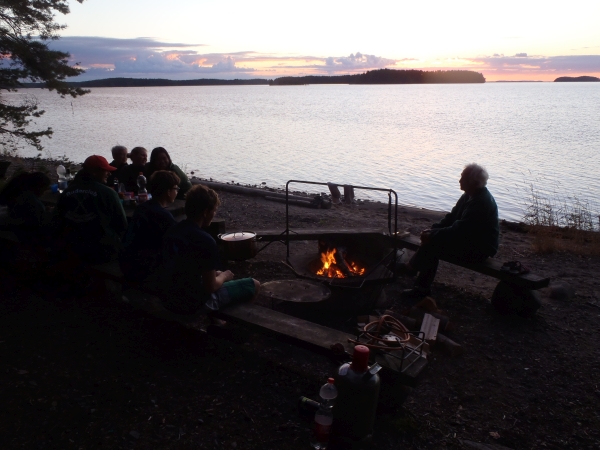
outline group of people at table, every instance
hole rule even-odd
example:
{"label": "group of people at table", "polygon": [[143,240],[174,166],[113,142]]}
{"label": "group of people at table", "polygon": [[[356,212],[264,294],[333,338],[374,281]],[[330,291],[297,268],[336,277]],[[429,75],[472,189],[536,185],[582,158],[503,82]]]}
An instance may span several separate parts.
{"label": "group of people at table", "polygon": [[[259,282],[251,278],[235,280],[231,271],[224,270],[215,240],[205,230],[210,224],[220,203],[217,192],[201,184],[193,186],[183,172],[173,163],[167,151],[160,146],[153,150],[148,164],[146,148],[136,147],[129,153],[124,146],[112,148],[113,160],[110,164],[104,157],[97,155],[88,157],[74,179],[60,195],[53,216],[51,231],[44,230],[42,223],[45,207],[39,198],[51,183],[44,173],[25,173],[13,178],[0,193],[0,204],[8,205],[9,217],[5,227],[15,232],[23,243],[45,245],[76,269],[82,263],[93,265],[118,259],[123,273],[127,279],[143,284],[158,293],[167,309],[180,314],[192,314],[217,310],[230,303],[254,299],[260,286]],[[399,266],[402,272],[416,277],[414,288],[404,292],[404,296],[420,298],[429,295],[440,259],[450,258],[475,263],[495,255],[499,246],[498,210],[494,199],[487,188],[488,172],[478,164],[468,164],[463,170],[459,182],[463,195],[449,214],[421,234],[421,247],[408,262]],[[129,223],[117,193],[112,186],[123,183],[128,191],[137,192],[137,178],[141,172],[148,177],[148,187],[153,199],[140,204]],[[185,220],[178,223],[166,207],[185,195]]]}
{"label": "group of people at table", "polygon": [[[112,148],[113,161],[109,163],[103,156],[95,155],[88,157],[74,178],[60,195],[50,221],[44,222],[45,206],[40,198],[50,185],[50,179],[42,172],[22,173],[12,178],[0,192],[0,203],[8,207],[8,217],[3,229],[12,231],[23,244],[49,254],[51,263],[61,265],[69,271],[76,272],[84,265],[95,265],[117,260],[126,279],[143,285],[159,295],[165,307],[175,313],[182,314],[209,313],[231,303],[253,300],[261,284],[252,278],[234,279],[233,272],[221,269],[223,265],[215,239],[205,230],[210,224],[220,203],[217,193],[202,184],[192,185],[186,175],[173,163],[167,151],[161,147],[154,148],[147,164],[147,149],[136,146],[130,153],[123,145]],[[141,172],[148,178],[148,190],[153,197],[137,207],[132,217],[128,222],[120,198],[113,186],[123,183],[127,191],[137,192],[137,178]],[[185,198],[185,219],[178,222],[167,208],[178,198]]]}

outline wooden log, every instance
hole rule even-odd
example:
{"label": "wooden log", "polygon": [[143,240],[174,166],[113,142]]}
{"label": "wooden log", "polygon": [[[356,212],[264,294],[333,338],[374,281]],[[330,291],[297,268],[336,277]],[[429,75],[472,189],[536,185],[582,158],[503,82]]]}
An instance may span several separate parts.
{"label": "wooden log", "polygon": [[496,444],[482,443],[466,440],[459,441],[467,448],[475,450],[513,450],[510,448],[502,445]]}
{"label": "wooden log", "polygon": [[[288,204],[294,206],[300,206],[312,208],[317,208],[310,199],[297,199],[293,198],[295,199],[290,199],[288,200]],[[268,195],[264,197],[266,200],[273,201],[281,203],[285,203],[286,202],[285,198],[281,198],[269,195]]]}
{"label": "wooden log", "polygon": [[442,334],[438,333],[437,338],[435,345],[435,349],[441,349],[442,351],[450,356],[457,356],[463,354],[464,350],[462,346],[446,336]]}
{"label": "wooden log", "polygon": [[[192,184],[203,184],[215,190],[221,190],[238,194],[263,197],[267,196],[285,199],[287,194],[280,192],[272,191],[268,189],[255,188],[231,184],[221,183],[203,180],[195,179],[191,180]],[[311,201],[311,197],[289,194],[289,199],[302,200]]]}
{"label": "wooden log", "polygon": [[411,331],[415,331],[418,329],[417,322],[416,320],[412,318],[398,313],[390,310],[386,310],[385,313],[386,315],[390,315],[398,320]]}

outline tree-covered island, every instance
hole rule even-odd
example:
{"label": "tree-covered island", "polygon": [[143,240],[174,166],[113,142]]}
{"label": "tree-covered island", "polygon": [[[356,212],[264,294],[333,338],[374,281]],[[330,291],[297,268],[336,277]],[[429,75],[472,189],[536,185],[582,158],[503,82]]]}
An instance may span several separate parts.
{"label": "tree-covered island", "polygon": [[380,69],[378,70],[368,71],[362,74],[331,76],[318,76],[286,77],[278,78],[272,81],[269,85],[294,85],[317,84],[436,84],[459,83],[485,83],[485,77],[480,73],[465,70],[433,71]]}

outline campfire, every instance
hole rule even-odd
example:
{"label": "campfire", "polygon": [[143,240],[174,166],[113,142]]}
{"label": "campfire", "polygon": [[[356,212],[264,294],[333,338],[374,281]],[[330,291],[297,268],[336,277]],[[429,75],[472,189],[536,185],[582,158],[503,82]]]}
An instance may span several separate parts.
{"label": "campfire", "polygon": [[322,265],[316,272],[316,275],[332,278],[344,278],[356,276],[363,276],[366,268],[359,266],[356,262],[347,260],[347,255],[344,249],[340,248],[323,248],[320,244],[321,256],[320,258]]}

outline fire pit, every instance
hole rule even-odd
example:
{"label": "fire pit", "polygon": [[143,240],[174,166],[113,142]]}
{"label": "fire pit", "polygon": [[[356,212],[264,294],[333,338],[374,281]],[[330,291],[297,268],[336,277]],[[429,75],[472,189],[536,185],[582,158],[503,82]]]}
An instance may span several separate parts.
{"label": "fire pit", "polygon": [[[323,183],[295,180],[289,180],[286,185],[286,230],[282,233],[287,249],[287,262],[298,277],[327,284],[333,293],[330,298],[321,302],[306,304],[315,311],[328,312],[339,315],[346,313],[356,314],[370,311],[383,296],[382,285],[395,279],[396,248],[393,240],[385,239],[382,232],[351,230],[338,231],[334,230],[321,230],[314,235],[317,242],[316,250],[290,256],[290,237],[293,232],[289,225],[289,184],[294,183],[328,186],[336,183]],[[397,232],[398,213],[398,203],[397,194],[390,189],[354,186],[348,186],[354,189],[384,192],[388,197],[387,232],[391,235]],[[300,304],[296,303],[292,308],[298,308]]]}
{"label": "fire pit", "polygon": [[331,235],[319,238],[315,251],[289,257],[287,261],[299,277],[325,282],[332,286],[352,288],[359,288],[371,284],[380,284],[393,281],[394,273],[388,268],[395,262],[395,249],[389,247],[384,244],[379,235],[358,233],[341,236]]}

